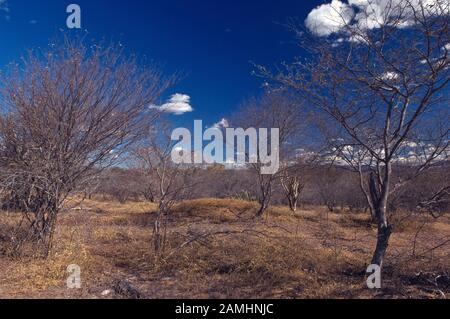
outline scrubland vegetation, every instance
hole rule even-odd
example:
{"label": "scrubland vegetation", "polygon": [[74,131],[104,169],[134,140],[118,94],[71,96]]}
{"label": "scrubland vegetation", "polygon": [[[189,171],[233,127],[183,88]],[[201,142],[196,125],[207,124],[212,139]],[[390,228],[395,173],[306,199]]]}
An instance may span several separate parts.
{"label": "scrubland vegetation", "polygon": [[[292,20],[289,24],[309,58],[273,69],[256,65],[255,75],[264,80],[264,90],[258,95],[243,102],[238,111],[230,115],[230,126],[245,128],[276,128],[279,135],[279,169],[271,174],[261,173],[265,164],[258,152],[254,162],[230,167],[222,163],[175,164],[171,155],[175,144],[170,135],[174,125],[157,105],[164,91],[177,81],[177,76],[164,76],[157,68],[127,54],[121,46],[100,44],[86,46],[82,39],[66,39],[30,54],[1,74],[0,99],[0,297],[179,298],[448,298],[450,291],[450,157],[449,99],[450,81],[449,2],[439,1],[434,5],[413,1],[392,1],[384,13],[384,23],[372,28],[353,20],[372,22],[370,8],[362,7],[356,18],[342,23],[325,37],[305,33]],[[373,290],[366,288],[366,270],[369,263],[382,269],[382,288]],[[82,284],[80,289],[66,289],[67,266],[73,264],[80,266]],[[232,149],[237,156],[249,157],[246,150]]]}
{"label": "scrubland vegetation", "polygon": [[[147,202],[131,201],[123,204],[113,199],[94,196],[93,200],[88,200],[61,215],[55,235],[55,244],[51,255],[46,259],[35,259],[31,251],[27,256],[0,258],[2,268],[0,297],[53,298],[128,298],[113,289],[118,281],[125,280],[135,287],[143,298],[391,298],[441,298],[450,292],[450,262],[448,244],[444,244],[445,239],[450,240],[450,219],[443,218],[436,221],[428,214],[418,214],[412,217],[400,212],[398,218],[403,220],[393,234],[381,290],[368,290],[365,281],[365,268],[376,240],[376,230],[367,213],[346,211],[330,212],[323,206],[308,206],[300,208],[295,215],[285,206],[270,207],[266,220],[253,219],[258,207],[257,203],[233,199],[202,199],[190,200],[177,204],[168,218],[167,243],[163,258],[156,258],[152,249],[152,226],[156,217],[156,205]],[[67,289],[65,281],[67,277],[66,267],[74,262],[82,268],[82,289]],[[9,212],[1,216],[2,233],[6,233],[21,216]]]}

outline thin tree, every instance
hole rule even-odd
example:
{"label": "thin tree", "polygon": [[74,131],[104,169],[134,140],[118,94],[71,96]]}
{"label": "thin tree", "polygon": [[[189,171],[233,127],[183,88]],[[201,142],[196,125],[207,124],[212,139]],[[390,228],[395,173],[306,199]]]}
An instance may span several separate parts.
{"label": "thin tree", "polygon": [[[267,90],[262,97],[251,99],[244,103],[241,109],[237,113],[233,122],[238,126],[245,128],[267,128],[269,132],[273,128],[279,129],[279,161],[282,162],[290,158],[300,144],[298,138],[304,127],[306,121],[301,109],[302,103],[287,91],[273,91]],[[258,188],[257,195],[259,206],[256,216],[259,217],[263,216],[270,204],[272,196],[274,184],[278,180],[286,166],[281,165],[278,171],[272,174],[264,174],[262,168],[265,164],[261,162],[259,153],[256,162],[250,165],[256,179]],[[270,134],[267,139],[270,140]]]}
{"label": "thin tree", "polygon": [[301,194],[305,186],[305,184],[301,177],[297,174],[291,171],[291,172],[285,170],[283,174],[280,177],[280,182],[284,191],[286,198],[287,198],[290,210],[295,214],[296,213],[300,197]]}
{"label": "thin tree", "polygon": [[160,255],[164,250],[166,241],[167,223],[167,217],[174,205],[182,200],[186,199],[192,194],[192,189],[196,183],[194,176],[197,169],[195,166],[188,166],[184,164],[177,164],[172,161],[172,152],[174,147],[177,142],[171,139],[170,123],[166,121],[162,121],[148,129],[145,137],[137,146],[132,155],[136,168],[145,176],[146,184],[146,188],[151,195],[152,201],[156,203],[157,207],[155,219],[153,226],[153,245],[155,254]]}

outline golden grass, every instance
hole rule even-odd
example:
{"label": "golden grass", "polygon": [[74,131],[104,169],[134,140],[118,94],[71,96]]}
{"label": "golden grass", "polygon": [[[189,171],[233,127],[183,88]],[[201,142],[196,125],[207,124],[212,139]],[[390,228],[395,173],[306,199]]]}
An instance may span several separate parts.
{"label": "golden grass", "polygon": [[[67,206],[73,208],[60,216],[52,252],[48,259],[0,257],[0,297],[53,298],[101,298],[120,297],[113,294],[102,296],[101,291],[111,288],[117,279],[129,280],[147,298],[317,298],[440,297],[431,290],[410,282],[418,271],[440,273],[450,270],[449,244],[430,251],[450,234],[450,221],[446,218],[436,221],[427,216],[413,217],[404,225],[397,228],[392,238],[387,258],[384,281],[385,287],[380,292],[366,289],[364,272],[375,244],[376,231],[366,214],[330,213],[320,207],[298,211],[295,215],[285,207],[271,207],[265,219],[253,219],[258,204],[239,200],[207,198],[183,202],[175,206],[168,219],[167,242],[162,258],[155,258],[151,244],[155,205],[151,203],[131,202],[123,204],[88,199],[79,204],[73,199]],[[83,288],[79,290],[66,289],[66,268],[70,263],[81,266]],[[1,233],[6,233],[19,221],[20,215],[9,213],[0,213]],[[202,234],[202,239],[186,244],[189,239]],[[415,240],[417,256],[412,256],[412,244]]]}

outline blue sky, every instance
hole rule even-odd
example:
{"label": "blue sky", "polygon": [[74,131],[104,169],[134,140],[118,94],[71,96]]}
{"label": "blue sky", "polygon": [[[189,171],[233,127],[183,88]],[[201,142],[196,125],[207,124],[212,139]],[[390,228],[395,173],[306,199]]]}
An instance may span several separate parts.
{"label": "blue sky", "polygon": [[312,9],[321,3],[320,1],[262,0],[173,0],[158,1],[130,0],[126,1],[108,0],[6,0],[7,10],[0,10],[0,63],[1,67],[19,57],[26,49],[46,45],[49,39],[60,33],[60,29],[67,30],[65,23],[67,17],[66,8],[70,3],[80,4],[82,12],[82,28],[88,30],[89,36],[95,39],[105,38],[119,41],[132,51],[148,57],[161,64],[166,74],[181,72],[187,75],[165,95],[163,99],[168,99],[172,93],[188,94],[194,111],[180,116],[172,115],[177,122],[191,123],[195,119],[202,119],[205,125],[211,125],[234,111],[242,100],[258,92],[261,88],[261,80],[251,75],[253,68],[250,62],[272,66],[284,60],[290,60],[299,53],[292,35],[279,23],[284,23],[288,17],[297,17],[303,20]]}

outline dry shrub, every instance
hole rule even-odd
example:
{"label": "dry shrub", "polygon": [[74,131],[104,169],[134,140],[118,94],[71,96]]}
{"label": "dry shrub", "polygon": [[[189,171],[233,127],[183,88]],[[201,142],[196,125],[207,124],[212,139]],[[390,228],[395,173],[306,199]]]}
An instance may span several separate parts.
{"label": "dry shrub", "polygon": [[[260,224],[255,226],[262,233],[257,235],[251,233],[210,236],[206,242],[195,242],[172,255],[155,266],[154,271],[161,277],[175,277],[179,286],[186,287],[191,287],[195,284],[203,290],[214,291],[213,297],[243,298],[248,297],[274,297],[281,291],[299,292],[308,289],[311,297],[326,294],[323,290],[323,282],[318,281],[318,277],[328,277],[341,272],[345,265],[340,259],[336,264],[336,258],[331,249],[312,247],[301,236],[287,235],[281,235],[279,230],[264,229]],[[181,242],[176,233],[171,233],[168,240],[175,246]],[[211,282],[205,282],[204,277],[212,278]],[[238,231],[237,227],[232,229]]]}
{"label": "dry shrub", "polygon": [[[376,232],[364,224],[371,218],[366,214],[325,214],[323,209],[300,211],[294,215],[287,207],[275,206],[269,209],[268,219],[253,219],[255,208],[253,203],[231,200],[202,199],[182,203],[176,206],[169,219],[166,246],[162,258],[154,258],[151,242],[152,237],[151,222],[154,218],[148,203],[129,203],[122,205],[92,201],[85,202],[82,210],[74,210],[62,215],[57,228],[54,250],[48,260],[27,258],[15,259],[0,256],[0,264],[7,265],[0,277],[4,296],[16,296],[101,297],[102,290],[111,288],[116,280],[126,280],[138,288],[144,297],[156,298],[367,298],[393,296],[401,297],[416,296],[439,297],[432,292],[422,291],[415,275],[421,270],[430,279],[432,274],[440,275],[450,268],[447,245],[429,253],[426,248],[436,246],[450,231],[449,220],[431,221],[432,232],[426,231],[419,233],[417,250],[419,256],[411,257],[411,243],[415,236],[415,232],[397,232],[392,239],[383,280],[386,289],[376,292],[368,291],[365,286],[365,264],[375,244]],[[66,268],[68,264],[78,264],[82,270],[83,289],[79,292],[68,292],[65,286]],[[19,215],[9,213],[0,215],[0,223],[2,231],[17,224]],[[185,246],[179,247],[198,234],[210,234]],[[234,212],[245,211],[240,219]]]}
{"label": "dry shrub", "polygon": [[87,245],[83,241],[77,234],[77,230],[68,231],[65,233],[58,229],[53,250],[48,259],[28,257],[15,259],[8,270],[8,275],[7,280],[15,285],[19,291],[34,292],[54,287],[64,287],[66,283],[66,278],[68,277],[67,266],[73,264],[80,266],[83,274],[83,278],[88,278],[93,265],[92,258]]}
{"label": "dry shrub", "polygon": [[402,210],[399,210],[391,214],[390,219],[392,224],[395,225],[394,231],[400,233],[413,233],[418,231],[419,229],[424,228],[423,231],[429,230],[429,223],[432,222],[432,218],[430,215],[422,213],[413,213]]}
{"label": "dry shrub", "polygon": [[200,199],[185,201],[173,207],[171,214],[176,216],[173,218],[183,217],[181,218],[198,217],[203,219],[207,219],[213,222],[225,222],[236,221],[238,218],[253,217],[256,212],[257,207],[257,203],[233,199],[215,199],[208,198],[204,199]]}
{"label": "dry shrub", "polygon": [[376,226],[371,218],[370,214],[368,213],[361,213],[357,214],[353,213],[344,213],[337,218],[336,221],[340,226],[348,228],[354,228],[358,229],[365,228],[369,230],[370,229],[374,229]]}

